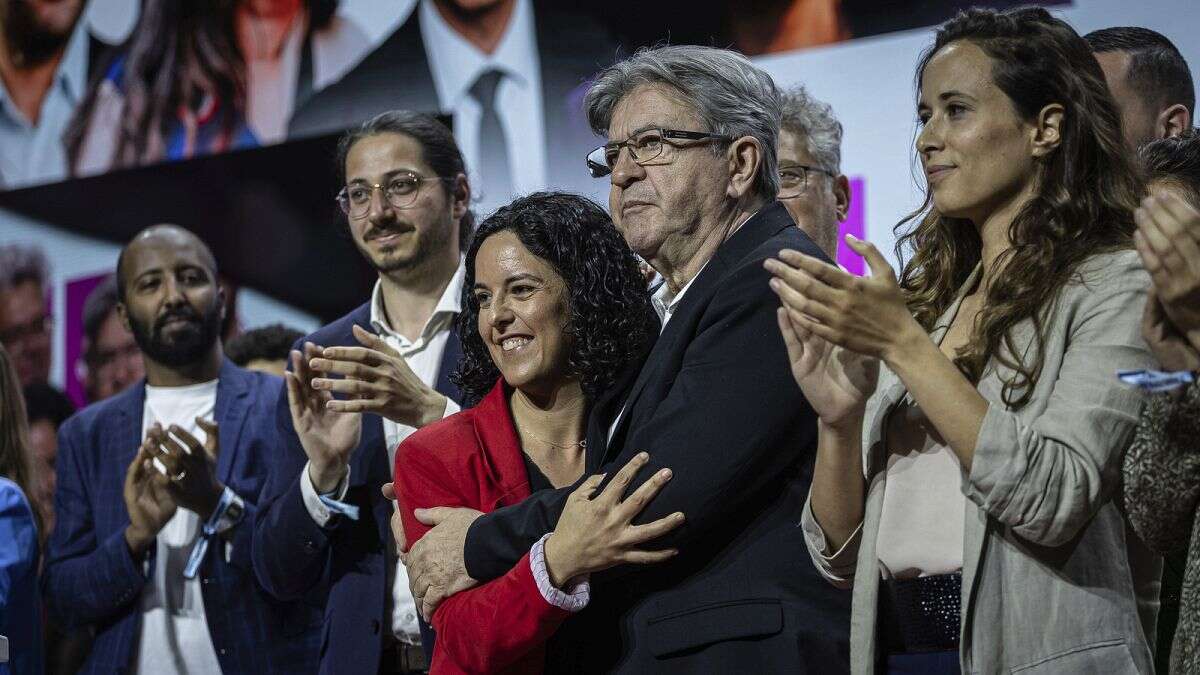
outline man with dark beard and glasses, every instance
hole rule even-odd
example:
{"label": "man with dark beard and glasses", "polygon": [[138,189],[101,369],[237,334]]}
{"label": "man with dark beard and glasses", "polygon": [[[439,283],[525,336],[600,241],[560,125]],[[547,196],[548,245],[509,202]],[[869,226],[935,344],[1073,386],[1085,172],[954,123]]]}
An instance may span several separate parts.
{"label": "man with dark beard and glasses", "polygon": [[319,610],[307,605],[272,600],[256,583],[250,561],[252,525],[261,488],[265,482],[267,454],[276,434],[272,413],[283,386],[278,377],[242,370],[224,358],[219,333],[224,307],[213,254],[195,235],[173,225],[157,225],[141,232],[124,248],[117,263],[119,314],[141,348],[146,380],[71,417],[60,429],[57,468],[56,527],[49,544],[44,579],[47,606],[57,621],[67,625],[94,624],[98,634],[82,672],[207,673],[295,672],[310,669],[316,655]]}
{"label": "man with dark beard and glasses", "polygon": [[347,315],[298,342],[292,352],[286,395],[279,398],[278,417],[281,431],[255,527],[254,566],[263,585],[279,599],[327,598],[321,671],[341,673],[413,673],[427,670],[426,652],[432,652],[431,634],[420,625],[406,570],[395,550],[389,524],[395,506],[380,490],[389,483],[397,445],[417,429],[458,411],[458,389],[448,380],[462,352],[453,328],[459,310],[464,277],[460,256],[471,233],[470,190],[462,156],[449,129],[428,115],[398,111],[383,113],[346,134],[339,145],[338,166],[345,183],[338,197],[352,240],[379,275],[371,299]]}
{"label": "man with dark beard and glasses", "polygon": [[99,43],[92,44],[85,30],[76,30],[84,0],[0,0],[0,188],[9,189],[31,184],[58,180],[66,176],[66,157],[61,138],[76,106],[84,96],[88,81],[89,62],[95,61],[90,52],[98,51]]}

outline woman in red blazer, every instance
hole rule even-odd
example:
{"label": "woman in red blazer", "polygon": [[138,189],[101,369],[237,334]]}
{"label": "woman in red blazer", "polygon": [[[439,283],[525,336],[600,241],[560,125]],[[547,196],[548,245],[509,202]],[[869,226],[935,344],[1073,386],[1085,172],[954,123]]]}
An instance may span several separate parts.
{"label": "woman in red blazer", "polygon": [[[455,375],[465,401],[479,404],[414,433],[401,444],[396,455],[395,485],[406,542],[413,543],[430,529],[415,518],[414,509],[442,506],[469,507],[485,513],[523,500],[533,492],[577,483],[584,474],[586,416],[590,403],[613,385],[619,374],[636,369],[656,331],[646,286],[634,256],[602,208],[585,198],[567,194],[541,193],[518,199],[489,217],[480,227],[467,254],[463,304],[458,326],[464,354]],[[681,513],[632,530],[630,521],[671,476],[665,469],[627,498],[620,498],[646,457],[640,456],[616,474],[603,491],[595,495],[601,475],[584,480],[569,501],[554,532],[541,539],[505,576],[448,598],[431,617],[437,635],[430,673],[541,673],[547,640],[588,600],[587,574],[623,563],[665,561],[674,551],[639,551],[638,546],[682,524]]]}

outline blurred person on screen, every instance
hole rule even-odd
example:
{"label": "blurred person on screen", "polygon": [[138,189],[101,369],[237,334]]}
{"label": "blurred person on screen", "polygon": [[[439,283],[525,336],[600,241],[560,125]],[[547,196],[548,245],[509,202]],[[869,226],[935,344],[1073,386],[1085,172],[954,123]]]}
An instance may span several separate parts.
{"label": "blurred person on screen", "polygon": [[419,0],[406,21],[340,80],[297,107],[289,128],[290,138],[339,131],[394,107],[448,115],[471,176],[475,208],[482,216],[516,196],[551,187],[588,194],[594,187],[577,158],[595,146],[595,137],[584,119],[581,104],[586,81],[616,57],[616,43],[594,17],[568,3],[536,0]]}
{"label": "blurred person on screen", "polygon": [[61,138],[75,108],[84,96],[89,76],[90,53],[96,46],[82,27],[77,28],[85,0],[0,0],[0,189],[11,189],[37,183],[59,180],[67,174],[66,156]]}

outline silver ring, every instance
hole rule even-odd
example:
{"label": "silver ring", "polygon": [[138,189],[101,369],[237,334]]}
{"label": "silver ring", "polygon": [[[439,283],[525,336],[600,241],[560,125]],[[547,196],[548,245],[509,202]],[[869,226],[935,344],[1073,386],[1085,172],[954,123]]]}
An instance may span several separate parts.
{"label": "silver ring", "polygon": [[169,477],[170,480],[177,483],[184,479],[187,474],[187,469],[181,469],[178,473]]}

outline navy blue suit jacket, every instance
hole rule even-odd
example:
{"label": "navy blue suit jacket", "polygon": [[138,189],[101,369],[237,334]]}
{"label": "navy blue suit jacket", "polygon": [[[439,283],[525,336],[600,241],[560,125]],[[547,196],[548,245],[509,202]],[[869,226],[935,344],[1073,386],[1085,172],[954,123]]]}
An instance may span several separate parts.
{"label": "navy blue suit jacket", "polygon": [[[149,578],[140,562],[133,559],[122,534],[130,521],[122,496],[126,472],[142,440],[145,382],[87,408],[68,419],[59,430],[56,504],[57,524],[49,543],[43,582],[48,608],[66,625],[95,624],[97,636],[83,673],[114,673],[130,670],[141,626],[140,596]],[[220,370],[214,417],[219,426],[218,479],[245,500],[246,516],[222,538],[230,544],[228,562],[225,545],[210,545],[199,572],[208,626],[222,671],[230,673],[311,671],[316,652],[320,614],[315,607],[277,601],[266,594],[255,580],[250,560],[254,516],[267,472],[266,460],[276,436],[273,413],[283,383],[279,377],[243,370],[226,359]],[[149,575],[154,573],[154,551],[151,547]]]}
{"label": "navy blue suit jacket", "polygon": [[[324,626],[320,643],[321,673],[377,673],[383,637],[392,620],[385,613],[385,601],[391,592],[387,584],[386,549],[391,541],[390,520],[394,504],[381,496],[380,487],[393,479],[381,416],[364,413],[360,443],[350,455],[350,485],[344,501],[360,507],[360,518],[356,521],[335,515],[324,528],[315,524],[304,503],[299,483],[307,458],[292,423],[285,390],[281,391],[276,406],[277,437],[268,484],[255,521],[253,565],[263,586],[281,600],[311,599],[325,602]],[[306,341],[323,347],[359,345],[351,330],[354,324],[372,333],[369,302],[296,343],[298,348]],[[449,378],[462,352],[456,334],[451,331],[434,389],[456,401],[461,397]]]}

